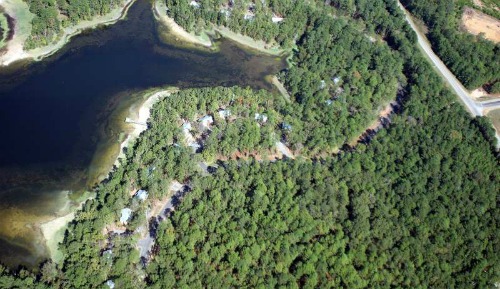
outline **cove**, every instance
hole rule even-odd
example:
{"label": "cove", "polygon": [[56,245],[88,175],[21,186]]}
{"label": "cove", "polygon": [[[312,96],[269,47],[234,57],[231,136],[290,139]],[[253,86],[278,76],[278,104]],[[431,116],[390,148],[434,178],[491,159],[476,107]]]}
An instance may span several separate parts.
{"label": "cove", "polygon": [[40,237],[39,223],[54,217],[70,205],[73,195],[90,189],[96,182],[89,172],[103,165],[96,161],[96,151],[100,148],[119,144],[124,120],[117,111],[124,110],[138,98],[142,91],[159,87],[173,86],[181,88],[211,86],[249,86],[256,89],[271,89],[271,85],[264,80],[267,75],[274,74],[284,67],[284,60],[273,56],[260,55],[246,50],[228,40],[218,40],[218,52],[183,48],[162,42],[157,32],[162,29],[153,17],[151,2],[146,0],[138,0],[129,10],[126,18],[113,25],[85,32],[73,38],[63,49],[43,61],[34,63],[17,63],[5,68],[0,68],[0,123],[3,135],[0,144],[0,262],[12,267],[20,265],[31,267],[47,257],[47,249]]}

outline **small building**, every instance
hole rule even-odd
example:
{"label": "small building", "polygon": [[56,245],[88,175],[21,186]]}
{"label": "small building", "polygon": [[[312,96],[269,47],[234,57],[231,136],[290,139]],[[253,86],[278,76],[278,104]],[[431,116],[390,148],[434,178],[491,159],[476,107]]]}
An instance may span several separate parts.
{"label": "small building", "polygon": [[292,126],[290,124],[283,122],[281,125],[281,127],[285,130],[291,131],[292,130]]}
{"label": "small building", "polygon": [[182,129],[185,131],[190,131],[192,128],[192,126],[190,122],[184,122],[182,126]]}
{"label": "small building", "polygon": [[267,116],[263,114],[255,113],[255,120],[260,121],[258,122],[266,123],[268,119],[268,117]]}
{"label": "small building", "polygon": [[332,80],[334,83],[334,84],[338,84],[341,80],[341,78],[339,77],[333,77]]}
{"label": "small building", "polygon": [[283,18],[278,16],[274,14],[273,14],[272,18],[272,22],[274,23],[278,23],[283,21],[285,19]]}
{"label": "small building", "polygon": [[329,99],[324,102],[329,106],[333,104],[333,100],[331,99]]}
{"label": "small building", "polygon": [[226,119],[227,117],[231,116],[231,111],[229,110],[219,110],[218,115],[219,113],[219,115],[222,119]]}
{"label": "small building", "polygon": [[108,259],[112,258],[113,253],[111,249],[107,250],[102,253],[102,256]]}
{"label": "small building", "polygon": [[220,13],[225,16],[226,20],[227,19],[231,16],[231,11],[228,9],[223,8],[223,9],[220,10]]}
{"label": "small building", "polygon": [[244,20],[252,21],[255,17],[255,14],[252,12],[248,12],[244,14]]}
{"label": "small building", "polygon": [[319,87],[320,89],[324,89],[326,87],[326,83],[323,79],[322,81],[321,79]]}
{"label": "small building", "polygon": [[200,3],[199,3],[195,0],[193,0],[188,4],[193,7],[198,8],[200,7]]}
{"label": "small building", "polygon": [[174,192],[178,192],[182,190],[184,186],[183,184],[179,183],[179,182],[174,180],[174,182],[173,180],[170,186],[170,190]]}
{"label": "small building", "polygon": [[121,210],[121,214],[120,221],[122,224],[127,224],[127,223],[131,216],[132,212],[133,211],[129,208],[125,208]]}
{"label": "small building", "polygon": [[107,280],[105,284],[111,289],[114,289],[115,287],[115,283],[111,280]]}
{"label": "small building", "polygon": [[201,148],[201,146],[198,142],[194,141],[192,142],[191,142],[187,145],[190,147],[196,152],[197,150]]}
{"label": "small building", "polygon": [[140,190],[135,194],[135,198],[141,201],[145,201],[146,200],[148,196],[148,192],[144,190]]}
{"label": "small building", "polygon": [[212,116],[208,115],[207,115],[197,120],[199,121],[202,128],[209,129],[210,125],[213,124],[214,121]]}

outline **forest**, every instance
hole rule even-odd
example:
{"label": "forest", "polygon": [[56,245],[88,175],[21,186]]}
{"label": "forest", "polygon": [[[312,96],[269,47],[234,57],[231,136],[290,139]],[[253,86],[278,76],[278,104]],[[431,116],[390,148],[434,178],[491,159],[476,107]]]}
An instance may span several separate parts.
{"label": "forest", "polygon": [[[380,22],[363,21],[359,20],[353,21],[351,14],[339,14],[339,21],[331,21],[331,14],[341,12],[333,6],[325,6],[321,0],[312,5],[293,1],[271,1],[265,5],[258,1],[252,6],[250,1],[237,1],[231,8],[230,17],[221,17],[220,9],[222,1],[201,1],[201,9],[194,8],[183,1],[166,0],[170,15],[180,24],[188,29],[196,27],[208,27],[211,20],[214,25],[222,25],[253,38],[277,43],[283,47],[293,48],[295,52],[291,60],[293,65],[279,76],[292,96],[294,105],[287,120],[295,129],[287,133],[287,137],[295,144],[293,149],[313,152],[329,150],[334,151],[344,144],[359,136],[377,116],[379,112],[395,99],[398,92],[405,84],[406,80],[403,74],[403,64],[399,51],[387,45],[394,37],[389,30],[390,25],[402,26],[404,19],[396,18],[388,20],[382,17]],[[244,20],[243,15],[250,6],[256,17],[252,20]],[[273,14],[281,15],[285,20],[280,23],[273,23],[271,19]],[[359,8],[368,11],[374,10],[371,3],[367,2]],[[347,12],[353,7],[341,7]]]}
{"label": "forest", "polygon": [[[488,119],[470,117],[418,50],[415,37],[394,0],[380,1],[330,1],[327,8],[322,0],[305,6],[307,16],[302,28],[290,34],[276,32],[275,42],[294,47],[293,66],[279,74],[293,99],[289,102],[280,95],[238,87],[184,89],[160,101],[154,108],[147,129],[126,153],[126,157],[109,178],[96,188],[96,198],[88,200],[69,227],[61,247],[65,257],[61,265],[46,261],[37,272],[0,268],[0,288],[109,288],[109,280],[119,288],[235,288],[489,288],[499,281],[500,210],[497,205],[500,177],[496,140]],[[144,215],[155,206],[155,201],[171,196],[169,186],[175,180],[190,188],[169,217],[154,226],[156,242],[149,258],[142,258],[137,248],[141,227],[149,222]],[[397,98],[401,105],[388,124],[368,141],[352,146],[343,145],[355,134],[350,132],[376,118],[375,114],[355,117],[353,106],[363,107],[366,115],[378,104]],[[271,152],[274,141],[282,141],[294,151],[296,159],[237,158],[227,156],[251,150],[262,155]],[[132,208],[133,213],[124,233],[112,233],[109,228],[119,222],[121,208]],[[202,145],[195,150],[183,143],[187,121],[195,127],[189,131]],[[303,6],[292,1],[269,1],[268,5],[279,5],[292,10]],[[141,203],[129,194],[140,189],[149,191],[149,199]],[[214,116],[209,130],[199,127],[200,119],[207,115]],[[349,92],[343,102],[333,98],[337,87]],[[213,23],[218,20],[199,14],[191,21]],[[350,112],[343,125],[336,125],[344,110]],[[199,162],[206,162],[212,169],[206,172],[199,168]],[[334,71],[341,79],[337,82],[325,76]],[[381,40],[382,44],[373,44],[367,35]],[[256,114],[268,116],[267,121],[256,118]],[[338,153],[332,153],[332,147],[342,147]],[[325,104],[331,96],[332,105]]]}
{"label": "forest", "polygon": [[483,38],[474,36],[461,31],[459,27],[464,5],[463,1],[414,1],[402,0],[401,3],[414,15],[423,21],[428,29],[427,35],[435,52],[466,88],[473,90],[484,85],[490,92],[495,93],[500,92],[500,85],[496,84],[500,81],[500,71],[498,68],[500,64],[500,46]]}
{"label": "forest", "polygon": [[92,17],[109,13],[112,9],[124,3],[124,0],[24,0],[28,3],[30,10],[34,15],[32,22],[32,29],[31,34],[25,45],[27,49],[30,49],[47,45],[53,42],[59,37],[63,28],[69,25],[78,23],[79,21],[92,19]]}

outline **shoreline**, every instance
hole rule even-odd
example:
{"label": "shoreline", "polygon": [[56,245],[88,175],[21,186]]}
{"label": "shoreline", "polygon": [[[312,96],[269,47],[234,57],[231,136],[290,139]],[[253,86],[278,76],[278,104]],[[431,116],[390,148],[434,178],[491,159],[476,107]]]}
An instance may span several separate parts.
{"label": "shoreline", "polygon": [[47,252],[49,256],[55,263],[59,263],[62,259],[62,254],[59,249],[59,245],[64,239],[64,234],[70,222],[74,220],[76,210],[60,217],[57,217],[49,221],[40,224],[39,227],[45,242],[45,247],[47,248]]}
{"label": "shoreline", "polygon": [[256,40],[248,36],[234,32],[227,28],[222,26],[216,27],[214,25],[213,30],[219,34],[223,37],[231,40],[247,48],[259,51],[259,52],[275,56],[281,56],[288,51],[278,46],[272,46],[271,44],[267,43],[262,40]]}
{"label": "shoreline", "polygon": [[[63,260],[63,256],[58,247],[59,243],[63,241],[65,231],[69,223],[73,221],[77,213],[88,198],[86,196],[84,200],[77,205],[71,206],[66,205],[56,213],[57,216],[44,221],[36,225],[39,229],[43,238],[43,242],[47,250],[49,257],[56,263]],[[159,101],[177,91],[176,88],[158,90],[152,93],[147,93],[142,96],[144,100],[138,104],[136,108],[133,104],[130,110],[129,117],[133,119],[135,123],[126,123],[126,126],[133,126],[132,131],[126,132],[127,138],[120,144],[119,153],[115,159],[112,167],[108,171],[108,176],[112,173],[115,166],[118,167],[125,156],[124,149],[130,146],[140,135],[148,127],[137,123],[147,123],[150,116],[152,107]],[[121,128],[125,130],[125,126]]]}
{"label": "shoreline", "polygon": [[[93,20],[82,21],[78,24],[63,28],[63,34],[60,39],[56,42],[49,45],[33,49],[28,51],[24,50],[24,43],[30,35],[20,35],[20,28],[17,26],[23,26],[24,30],[28,29],[31,33],[31,23],[28,24],[17,21],[18,17],[17,16],[8,5],[4,5],[5,1],[1,1],[0,4],[12,18],[16,19],[16,25],[13,39],[7,42],[6,49],[6,53],[0,56],[0,66],[7,66],[14,62],[21,60],[30,59],[34,61],[39,61],[54,54],[67,44],[73,36],[75,36],[87,29],[93,29],[100,25],[112,25],[125,17],[130,7],[136,0],[128,0],[121,6],[114,9],[109,13],[105,15],[95,17]],[[27,10],[30,14],[29,9],[25,3]]]}
{"label": "shoreline", "polygon": [[200,37],[194,34],[189,32],[176,23],[174,19],[161,12],[167,8],[156,0],[154,3],[153,11],[156,19],[166,27],[170,33],[176,40],[180,40],[188,43],[202,46],[206,48],[213,48],[215,45],[209,36],[214,36],[218,34],[223,37],[231,40],[243,46],[248,49],[252,49],[259,52],[275,56],[280,56],[288,52],[288,51],[278,46],[274,46],[261,40],[255,40],[248,36],[242,34],[236,33],[225,27],[219,26],[220,27],[213,26],[212,29],[205,29]]}
{"label": "shoreline", "polygon": [[[192,44],[204,46],[206,48],[212,48],[213,44],[211,40],[207,35],[204,40],[203,36],[197,36],[187,31],[182,27],[175,22],[174,19],[161,12],[163,10],[164,12],[167,8],[164,3],[160,4],[158,0],[155,0],[153,6],[153,12],[155,19],[165,26],[171,34],[173,36],[178,40],[181,40]],[[203,33],[206,34],[206,32]]]}
{"label": "shoreline", "polygon": [[[169,96],[177,91],[177,88],[170,88],[168,89],[164,89],[157,91],[150,95],[143,101],[135,111],[129,114],[128,118],[133,120],[133,123],[130,122],[126,125],[133,127],[132,131],[128,132],[125,139],[120,145],[119,153],[114,162],[114,166],[118,167],[125,156],[124,149],[128,147],[134,141],[139,137],[142,132],[148,129],[147,125],[142,125],[142,123],[147,124],[148,119],[150,118],[151,112],[152,107],[159,101],[164,98]],[[108,173],[108,177],[111,172],[112,172],[112,168]],[[132,111],[133,107],[130,108]]]}

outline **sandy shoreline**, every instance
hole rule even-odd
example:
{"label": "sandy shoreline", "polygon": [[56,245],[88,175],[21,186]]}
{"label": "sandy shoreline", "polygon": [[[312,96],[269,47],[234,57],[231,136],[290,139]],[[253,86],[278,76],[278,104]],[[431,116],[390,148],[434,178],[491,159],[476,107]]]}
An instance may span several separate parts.
{"label": "sandy shoreline", "polygon": [[154,105],[160,100],[170,95],[178,89],[171,88],[173,89],[162,90],[157,92],[150,96],[142,103],[137,111],[132,113],[128,118],[135,122],[130,124],[134,129],[128,133],[126,138],[120,145],[120,151],[114,163],[115,166],[119,166],[121,159],[125,158],[124,148],[126,148],[134,141],[139,137],[141,133],[147,129],[147,126],[142,124],[146,124],[151,114],[151,110]]}
{"label": "sandy shoreline", "polygon": [[212,47],[212,41],[207,37],[197,36],[187,31],[176,23],[173,19],[167,16],[164,12],[167,8],[164,3],[156,0],[154,2],[154,14],[155,18],[168,28],[169,32],[174,36],[184,41],[194,44],[200,45],[206,47]]}
{"label": "sandy shoreline", "polygon": [[[80,203],[80,205],[71,207],[66,205],[59,212],[60,216],[46,220],[38,225],[44,239],[50,258],[56,262],[62,261],[63,257],[61,252],[59,251],[58,246],[64,239],[64,233],[69,223],[74,220],[76,213],[85,201],[84,201]],[[177,90],[175,88],[158,91],[149,96],[139,105],[137,109],[131,108],[131,112],[129,116],[134,122],[129,124],[133,127],[132,131],[127,134],[127,138],[121,143],[119,155],[115,158],[115,166],[120,165],[120,160],[125,157],[124,150],[128,146],[139,137],[142,132],[148,128],[140,123],[147,123],[150,116],[152,107],[160,100],[168,96]],[[108,173],[112,173],[111,169]]]}
{"label": "sandy shoreline", "polygon": [[154,6],[154,14],[157,20],[167,27],[170,33],[177,39],[190,43],[203,46],[209,48],[214,46],[208,35],[213,36],[217,33],[223,37],[230,39],[248,48],[256,50],[263,53],[278,56],[282,55],[287,51],[282,49],[278,46],[274,46],[261,40],[255,40],[248,36],[236,33],[225,27],[212,27],[212,29],[206,30],[202,33],[201,37],[187,31],[175,22],[174,19],[168,16],[164,12],[167,8],[164,3],[160,3],[159,1],[155,1]]}
{"label": "sandy shoreline", "polygon": [[75,216],[75,212],[72,212],[60,217],[59,217],[47,222],[41,224],[40,229],[45,240],[46,246],[50,257],[53,261],[57,263],[62,260],[61,254],[58,248],[59,243],[61,243],[64,239],[64,232],[68,224],[73,220]]}
{"label": "sandy shoreline", "polygon": [[272,45],[261,40],[256,40],[248,36],[236,33],[225,27],[214,27],[214,30],[224,37],[232,40],[244,46],[258,51],[267,54],[278,56],[283,55],[286,51],[277,46],[272,46]]}
{"label": "sandy shoreline", "polygon": [[[95,28],[99,25],[110,25],[115,23],[125,17],[130,6],[136,0],[128,0],[120,7],[116,8],[106,15],[96,17],[92,20],[87,21],[83,21],[77,24],[63,29],[64,34],[56,43],[46,46],[27,51],[24,50],[24,44],[27,39],[31,30],[31,23],[23,23],[23,21],[18,21],[18,13],[20,13],[20,9],[16,9],[24,4],[25,7],[20,8],[28,10],[21,12],[30,14],[29,9],[25,3],[19,0],[0,0],[0,4],[10,16],[17,20],[13,39],[7,43],[7,49],[6,53],[0,56],[0,66],[6,66],[16,61],[26,59],[31,59],[38,61],[53,54],[63,47],[73,36],[77,35],[86,29]],[[28,29],[29,33],[25,33]]]}

